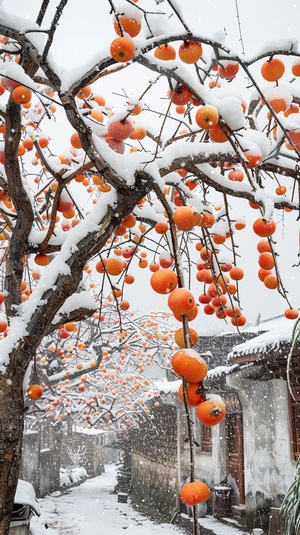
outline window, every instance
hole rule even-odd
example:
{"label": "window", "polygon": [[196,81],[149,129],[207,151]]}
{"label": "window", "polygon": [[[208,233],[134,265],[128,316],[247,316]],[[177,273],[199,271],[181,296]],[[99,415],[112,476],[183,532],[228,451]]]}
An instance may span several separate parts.
{"label": "window", "polygon": [[211,453],[212,451],[212,428],[207,426],[202,425],[196,416],[194,416],[195,425],[194,427],[195,439],[197,447],[199,452]]}
{"label": "window", "polygon": [[211,453],[212,451],[212,427],[202,426],[201,433],[201,449],[203,452],[207,452]]}
{"label": "window", "polygon": [[232,414],[228,413],[226,417],[226,432],[227,444],[228,452],[231,453],[237,453],[237,414],[233,413]]}

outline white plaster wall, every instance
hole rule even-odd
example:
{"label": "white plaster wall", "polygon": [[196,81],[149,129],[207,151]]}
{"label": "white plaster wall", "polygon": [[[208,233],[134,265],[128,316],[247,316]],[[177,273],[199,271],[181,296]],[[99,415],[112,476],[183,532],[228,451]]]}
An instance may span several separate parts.
{"label": "white plaster wall", "polygon": [[265,499],[276,499],[278,495],[284,495],[293,479],[295,472],[295,464],[291,459],[290,433],[289,426],[287,387],[285,381],[277,379],[263,381],[252,378],[245,379],[242,375],[237,374],[230,378],[230,384],[238,389],[239,394],[243,409],[245,476],[245,493],[254,497],[260,492]]}
{"label": "white plaster wall", "polygon": [[200,448],[196,447],[195,464],[195,472],[199,478],[205,481],[212,487],[224,480],[226,477],[226,451],[225,428],[225,422],[223,421],[219,424],[212,427],[212,452],[201,452]]}

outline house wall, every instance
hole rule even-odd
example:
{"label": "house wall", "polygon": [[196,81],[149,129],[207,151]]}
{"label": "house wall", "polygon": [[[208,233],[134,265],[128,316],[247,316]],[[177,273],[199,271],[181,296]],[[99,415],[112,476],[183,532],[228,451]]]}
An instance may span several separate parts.
{"label": "house wall", "polygon": [[[200,445],[195,447],[195,477],[200,479],[212,488],[226,478],[226,460],[225,437],[225,425],[224,421],[212,428],[212,452],[207,452],[201,451],[201,425],[196,413],[196,409],[192,412],[192,416],[194,423],[194,433],[196,442]],[[183,445],[181,453],[181,472],[182,480],[189,476],[189,455],[188,446],[183,440]],[[185,426],[185,416],[182,411],[181,417],[183,429]]]}
{"label": "house wall", "polygon": [[104,465],[108,462],[116,462],[117,456],[117,450],[110,447],[113,441],[115,436],[113,432],[76,432],[66,429],[58,432],[56,428],[48,424],[38,422],[34,419],[28,419],[33,429],[28,425],[24,433],[20,474],[20,478],[30,482],[33,486],[38,497],[42,497],[60,488],[60,468],[66,468],[71,466],[72,462],[68,453],[68,449],[72,449],[76,450],[84,445],[85,451],[81,465],[85,468],[89,477],[94,477],[104,472]]}
{"label": "house wall", "polygon": [[81,461],[81,466],[86,470],[89,477],[94,477],[103,473],[104,472],[105,456],[105,440],[106,438],[103,432],[92,434],[87,434],[83,432],[70,431],[64,434],[63,432],[60,456],[61,456],[61,466],[64,468],[72,467],[72,461],[69,455],[69,452],[75,452],[84,448],[84,450]]}
{"label": "house wall", "polygon": [[278,507],[289,486],[293,480],[295,472],[295,464],[291,458],[291,452],[289,422],[288,397],[286,382],[280,379],[262,380],[262,377],[255,377],[255,373],[247,377],[246,373],[242,371],[228,378],[229,384],[237,388],[243,409],[244,436],[245,486],[247,521],[249,529],[258,526],[262,521],[262,527],[266,528],[270,507]]}
{"label": "house wall", "polygon": [[[164,404],[154,411],[153,427],[139,429],[132,438],[133,447],[132,456],[132,500],[145,510],[150,508],[151,512],[158,511],[166,518],[170,520],[176,511],[188,512],[186,506],[179,500],[179,493],[182,486],[189,480],[190,470],[190,459],[189,446],[187,440],[187,424],[183,406],[176,397],[176,404]],[[195,439],[199,444],[195,452],[195,477],[205,482],[211,489],[226,478],[225,422],[212,428],[212,452],[201,451],[201,425],[194,410],[191,415],[194,422],[194,433]],[[200,515],[212,512],[212,498],[201,510]]]}
{"label": "house wall", "polygon": [[153,410],[153,419],[150,425],[135,431],[132,435],[131,440],[133,445],[132,452],[131,499],[137,507],[142,510],[149,511],[153,514],[162,515],[163,518],[170,520],[175,512],[177,507],[177,487],[178,477],[177,454],[177,410],[175,406],[163,404]]}
{"label": "house wall", "polygon": [[141,510],[150,510],[152,515],[158,514],[170,521],[176,510],[177,478],[177,468],[172,461],[167,464],[162,464],[160,460],[155,461],[154,459],[147,458],[137,452],[132,452],[132,476],[133,500]]}
{"label": "house wall", "polygon": [[43,496],[55,490],[59,489],[60,483],[59,473],[60,469],[60,437],[52,427],[48,425],[39,425],[36,431],[25,431],[23,439],[22,455],[20,473],[20,478],[30,482],[33,486],[38,497]]}

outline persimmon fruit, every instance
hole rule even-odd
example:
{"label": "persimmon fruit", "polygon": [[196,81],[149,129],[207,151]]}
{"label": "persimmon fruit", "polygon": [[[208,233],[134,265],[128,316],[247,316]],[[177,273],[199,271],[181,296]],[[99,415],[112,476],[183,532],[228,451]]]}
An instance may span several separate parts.
{"label": "persimmon fruit", "polygon": [[231,320],[231,324],[236,327],[241,327],[245,325],[247,320],[245,316],[241,314],[237,317],[232,317]]}
{"label": "persimmon fruit", "polygon": [[265,277],[263,282],[267,289],[277,289],[278,287],[278,278],[274,275],[270,274]]}
{"label": "persimmon fruit", "polygon": [[260,240],[257,244],[257,249],[259,253],[267,252],[271,252],[271,248],[270,244],[268,240]]}
{"label": "persimmon fruit", "polygon": [[[194,407],[196,406],[203,401],[203,390],[200,382],[195,382],[197,383],[188,383],[186,389],[187,398],[188,404],[189,406]],[[181,384],[178,391],[178,396],[181,402],[184,403],[183,384]]]}
{"label": "persimmon fruit", "polygon": [[239,70],[239,65],[237,62],[229,61],[223,61],[218,67],[218,71],[220,78],[222,78],[226,79],[230,81],[231,80],[235,77]]}
{"label": "persimmon fruit", "polygon": [[43,253],[38,253],[40,254],[35,255],[34,260],[34,262],[38,265],[42,266],[46,266],[50,263],[50,259],[48,255]]}
{"label": "persimmon fruit", "polygon": [[134,57],[135,51],[135,45],[131,38],[125,37],[118,37],[111,42],[110,49],[110,53],[113,59],[118,62],[126,62],[130,61]]}
{"label": "persimmon fruit", "polygon": [[195,225],[195,210],[192,208],[188,206],[182,206],[177,208],[174,212],[173,216],[175,225],[181,230],[187,231],[192,229]]}
{"label": "persimmon fruit", "polygon": [[203,482],[199,480],[196,480],[191,482],[186,483],[182,488],[180,494],[182,502],[189,506],[193,506],[199,503],[204,502],[208,500],[210,496],[210,490],[208,486]]}
{"label": "persimmon fruit", "polygon": [[192,94],[190,90],[183,84],[179,84],[176,88],[169,91],[168,95],[169,97],[175,105],[184,105],[188,103],[191,99],[192,98]]}
{"label": "persimmon fruit", "polygon": [[206,400],[199,404],[197,411],[197,415],[202,424],[208,426],[214,426],[222,421],[226,414],[226,408],[224,403],[221,397],[217,395],[209,394]]}
{"label": "persimmon fruit", "polygon": [[38,400],[42,397],[43,393],[43,387],[38,384],[32,384],[27,390],[27,394],[30,398],[34,400]]}
{"label": "persimmon fruit", "polygon": [[154,56],[158,59],[162,60],[163,61],[167,61],[176,59],[176,50],[171,45],[167,44],[163,44],[156,48],[154,52]]}
{"label": "persimmon fruit", "polygon": [[185,40],[179,47],[178,51],[178,55],[181,61],[187,64],[192,64],[197,63],[197,62],[201,57],[203,52],[201,43],[200,43],[196,41],[189,40]]}
{"label": "persimmon fruit", "polygon": [[194,349],[190,348],[181,349],[174,354],[171,363],[172,367],[175,373],[180,377],[184,377],[188,383],[192,383],[199,382],[203,380],[206,376],[208,371],[208,366],[204,360]]}
{"label": "persimmon fruit", "polygon": [[296,59],[293,64],[291,68],[292,72],[294,76],[299,77],[300,75],[300,63],[299,59]]}
{"label": "persimmon fruit", "polygon": [[274,57],[272,57],[272,58],[264,62],[261,67],[261,73],[263,78],[267,81],[271,82],[275,82],[279,80],[283,75],[285,70],[285,66],[283,61],[281,59]]}
{"label": "persimmon fruit", "polygon": [[177,286],[178,282],[177,276],[175,272],[166,268],[155,271],[151,277],[150,282],[151,286],[156,293],[163,294],[168,294],[173,291],[174,291]]}
{"label": "persimmon fruit", "polygon": [[242,182],[244,179],[244,171],[240,169],[234,169],[228,172],[228,179],[232,181]]}
{"label": "persimmon fruit", "polygon": [[106,262],[105,267],[106,271],[109,275],[116,276],[120,275],[123,271],[125,266],[124,261],[118,257],[111,257],[106,259]]}
{"label": "persimmon fruit", "polygon": [[127,119],[124,120],[116,121],[111,122],[108,126],[108,135],[115,140],[119,141],[123,141],[128,138],[129,138],[132,133],[133,129],[133,127],[132,122]]}
{"label": "persimmon fruit", "polygon": [[14,101],[18,104],[26,104],[30,102],[32,95],[31,90],[25,86],[21,85],[19,85],[13,89],[12,93],[12,97]]}
{"label": "persimmon fruit", "polygon": [[136,224],[137,223],[136,218],[134,215],[135,214],[130,213],[122,222],[122,225],[127,228],[133,228]]}
{"label": "persimmon fruit", "polygon": [[89,98],[92,92],[92,89],[90,85],[82,87],[80,91],[76,94],[76,97],[80,99],[85,99]]}
{"label": "persimmon fruit", "polygon": [[244,277],[244,273],[243,269],[237,266],[234,266],[229,272],[229,274],[232,280],[240,280]]}
{"label": "persimmon fruit", "polygon": [[272,270],[275,264],[273,255],[269,252],[264,252],[260,254],[258,259],[258,263],[261,268],[265,270]]}
{"label": "persimmon fruit", "polygon": [[132,133],[130,137],[130,139],[139,140],[143,140],[147,135],[147,129],[141,126],[136,126],[135,128],[134,126]]}
{"label": "persimmon fruit", "polygon": [[196,113],[195,118],[197,124],[200,128],[205,129],[209,129],[214,126],[218,124],[219,118],[219,114],[217,108],[213,106],[207,105],[199,108]]}
{"label": "persimmon fruit", "polygon": [[199,282],[203,282],[207,284],[211,284],[213,281],[213,277],[211,271],[207,269],[203,269],[199,271],[198,270],[196,274],[196,278]]}
{"label": "persimmon fruit", "polygon": [[90,112],[90,117],[95,121],[100,122],[98,123],[103,123],[104,119],[104,117],[103,113],[99,110],[95,109],[91,109]]}
{"label": "persimmon fruit", "polygon": [[119,154],[124,154],[125,150],[125,145],[123,141],[120,141],[113,138],[107,137],[106,140],[107,143],[110,148],[115,152]]}
{"label": "persimmon fruit", "polygon": [[298,318],[299,314],[298,310],[291,308],[287,309],[286,309],[284,313],[284,316],[288,319],[294,320]]}
{"label": "persimmon fruit", "polygon": [[3,321],[0,321],[0,331],[1,333],[5,332],[8,326],[8,324],[5,320],[1,320]]}
{"label": "persimmon fruit", "polygon": [[222,127],[218,124],[215,125],[209,128],[208,132],[210,137],[214,142],[223,143],[228,141],[228,137],[230,133],[229,129],[225,126]]}
{"label": "persimmon fruit", "polygon": [[[178,329],[177,329],[174,336],[175,343],[180,347],[183,348],[186,346],[185,341],[184,332],[184,328],[182,327]],[[192,347],[197,343],[198,339],[199,339],[198,334],[194,329],[190,328],[188,334],[189,339],[190,343],[190,347]]]}
{"label": "persimmon fruit", "polygon": [[272,274],[271,270],[267,270],[263,268],[260,268],[258,271],[258,278],[263,282],[266,277],[267,276]]}
{"label": "persimmon fruit", "polygon": [[162,235],[169,231],[169,226],[167,222],[165,221],[160,221],[156,223],[154,228],[157,233],[158,234]]}
{"label": "persimmon fruit", "polygon": [[[140,21],[133,17],[129,15],[125,14],[122,14],[117,16],[117,20],[114,21],[114,29],[118,36],[121,36],[121,30],[130,36],[131,37],[135,37],[139,34],[141,29],[141,25]],[[121,25],[121,29],[120,28]]]}
{"label": "persimmon fruit", "polygon": [[178,288],[173,290],[171,294],[169,295],[168,300],[168,305],[172,312],[180,315],[184,315],[189,313],[195,305],[195,301],[192,293],[188,290],[184,288]]}
{"label": "persimmon fruit", "polygon": [[[195,304],[191,310],[186,314],[186,318],[188,322],[190,322],[194,320],[197,317],[198,313],[198,307],[196,303]],[[174,316],[176,320],[181,322],[182,320],[182,315],[179,314],[175,312],[173,312]]]}
{"label": "persimmon fruit", "polygon": [[268,237],[272,235],[273,235],[276,230],[276,224],[274,220],[266,221],[262,218],[259,218],[253,222],[253,229],[256,234],[261,237]]}
{"label": "persimmon fruit", "polygon": [[284,185],[278,185],[276,189],[275,188],[275,193],[278,195],[284,195],[286,192],[287,191],[287,187]]}
{"label": "persimmon fruit", "polygon": [[71,145],[76,149],[81,149],[82,147],[82,145],[80,137],[78,133],[76,132],[74,132],[71,137],[70,140]]}
{"label": "persimmon fruit", "polygon": [[256,151],[247,150],[244,152],[244,156],[246,161],[246,167],[250,169],[256,168],[257,167],[261,164],[262,158],[261,154],[260,154]]}
{"label": "persimmon fruit", "polygon": [[119,303],[119,305],[120,309],[124,311],[128,310],[130,307],[130,303],[127,301],[124,300]]}

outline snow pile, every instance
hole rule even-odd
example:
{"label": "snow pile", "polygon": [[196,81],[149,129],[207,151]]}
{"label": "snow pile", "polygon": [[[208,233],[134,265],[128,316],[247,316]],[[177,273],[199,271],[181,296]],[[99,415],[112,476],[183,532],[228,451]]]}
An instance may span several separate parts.
{"label": "snow pile", "polygon": [[60,472],[60,487],[65,487],[79,482],[87,477],[88,475],[86,471],[83,467],[76,467],[78,468],[65,469],[61,469]]}
{"label": "snow pile", "polygon": [[19,479],[15,496],[14,503],[19,504],[30,505],[34,512],[38,515],[40,514],[40,509],[38,504],[33,486],[29,482]]}

